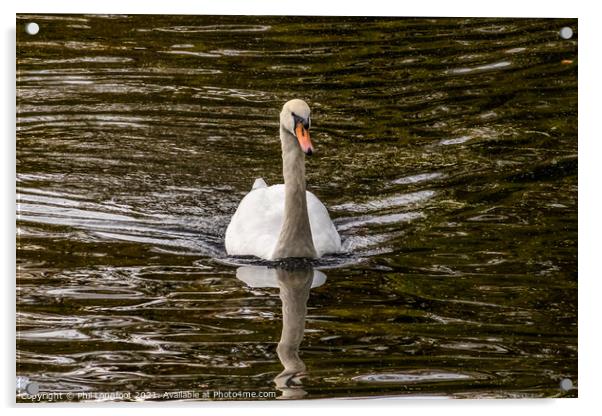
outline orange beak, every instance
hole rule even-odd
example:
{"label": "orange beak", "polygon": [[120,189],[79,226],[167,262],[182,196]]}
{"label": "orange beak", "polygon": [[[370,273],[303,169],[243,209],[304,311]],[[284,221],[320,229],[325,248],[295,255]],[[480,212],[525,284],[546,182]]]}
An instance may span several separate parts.
{"label": "orange beak", "polygon": [[312,155],[313,151],[313,146],[310,139],[309,132],[303,125],[302,123],[297,123],[295,130],[296,136],[303,152],[308,155]]}

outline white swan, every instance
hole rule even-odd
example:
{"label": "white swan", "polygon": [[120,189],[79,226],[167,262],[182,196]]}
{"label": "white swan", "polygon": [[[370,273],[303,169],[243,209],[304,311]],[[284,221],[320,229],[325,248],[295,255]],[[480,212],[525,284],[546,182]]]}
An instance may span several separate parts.
{"label": "white swan", "polygon": [[282,151],[284,184],[274,185],[268,187],[263,179],[256,180],[251,191],[244,197],[232,218],[226,231],[225,242],[226,251],[230,255],[252,255],[269,260],[292,257],[318,258],[327,253],[333,253],[341,251],[341,241],[325,207],[313,193],[306,191],[305,170],[305,154],[311,155],[314,150],[309,136],[310,120],[310,108],[303,100],[295,99],[285,103],[280,114],[280,136]]}

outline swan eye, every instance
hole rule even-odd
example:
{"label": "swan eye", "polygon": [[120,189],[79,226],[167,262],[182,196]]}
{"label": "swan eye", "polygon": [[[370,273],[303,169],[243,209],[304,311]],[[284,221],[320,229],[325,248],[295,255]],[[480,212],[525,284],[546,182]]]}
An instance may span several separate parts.
{"label": "swan eye", "polygon": [[310,127],[310,118],[304,119],[304,118],[297,115],[293,112],[291,114],[293,118],[293,131],[298,123],[300,123],[307,129],[311,128]]}

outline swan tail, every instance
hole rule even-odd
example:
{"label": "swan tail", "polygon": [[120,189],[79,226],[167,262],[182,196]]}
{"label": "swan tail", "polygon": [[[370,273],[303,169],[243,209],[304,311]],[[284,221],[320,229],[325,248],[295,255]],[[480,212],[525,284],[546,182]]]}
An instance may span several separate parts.
{"label": "swan tail", "polygon": [[261,188],[266,188],[267,186],[266,182],[262,179],[264,178],[257,178],[254,183],[252,187],[252,191],[253,190]]}

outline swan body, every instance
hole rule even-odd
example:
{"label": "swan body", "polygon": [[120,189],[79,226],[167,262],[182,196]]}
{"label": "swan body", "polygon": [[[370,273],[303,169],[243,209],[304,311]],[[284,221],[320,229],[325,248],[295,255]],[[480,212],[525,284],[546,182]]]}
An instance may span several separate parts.
{"label": "swan body", "polygon": [[[226,250],[229,255],[253,255],[268,260],[276,259],[273,255],[280,233],[284,219],[285,191],[285,185],[279,184],[267,187],[262,179],[257,179],[253,189],[243,198],[228,227],[225,240]],[[313,193],[306,191],[307,204],[313,244],[318,258],[327,253],[334,253],[341,251],[341,241],[339,236],[325,206]],[[261,187],[255,187],[259,180],[265,184]]]}
{"label": "swan body", "polygon": [[313,147],[309,138],[310,118],[310,109],[303,100],[291,100],[285,104],[280,115],[280,135],[282,151],[284,184],[268,186],[263,179],[256,179],[251,191],[244,197],[232,218],[226,231],[225,242],[226,251],[230,255],[252,255],[268,260],[292,257],[319,258],[325,254],[338,252],[342,249],[340,237],[330,218],[326,208],[313,193],[306,191],[305,172],[305,155],[313,154]]}

